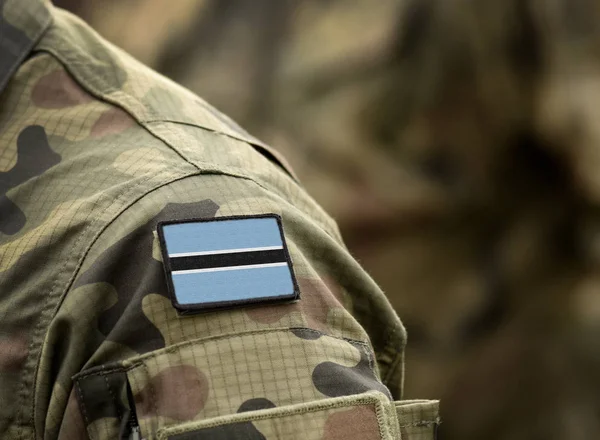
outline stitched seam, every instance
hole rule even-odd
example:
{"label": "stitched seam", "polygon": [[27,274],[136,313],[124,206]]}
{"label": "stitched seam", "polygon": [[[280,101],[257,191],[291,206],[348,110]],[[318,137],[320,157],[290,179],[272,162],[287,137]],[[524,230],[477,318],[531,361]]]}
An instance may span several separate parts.
{"label": "stitched seam", "polygon": [[[153,424],[159,416],[157,399],[155,390],[153,385],[148,367],[146,364],[143,364],[147,379],[147,382],[150,390],[150,394],[153,404],[154,412],[155,416],[148,421]],[[153,426],[151,428],[151,432],[155,432],[157,427]]]}
{"label": "stitched seam", "polygon": [[77,380],[84,379],[93,376],[101,376],[111,374],[117,372],[124,372],[127,370],[121,366],[120,366],[118,367],[117,367],[100,371],[97,371],[81,374],[76,375]]}
{"label": "stitched seam", "polygon": [[291,328],[285,327],[279,327],[277,328],[271,328],[246,331],[245,332],[229,333],[191,340],[178,343],[165,348],[142,355],[133,361],[132,365],[126,368],[126,371],[130,371],[140,366],[147,360],[166,354],[171,354],[189,346],[200,344],[207,342],[259,334],[282,332],[280,333],[288,333],[292,330],[299,329],[315,331],[323,336],[339,340],[342,340],[351,344],[359,344],[368,347],[367,343],[325,334],[311,329],[306,329],[302,327],[295,327]]}
{"label": "stitched seam", "polygon": [[[83,64],[76,59],[62,54],[53,48],[41,45],[37,50],[39,52],[45,52],[55,57],[58,62],[72,75],[80,87],[99,100],[105,102],[123,110],[135,120],[143,129],[162,142],[165,146],[171,150],[187,163],[199,171],[203,171],[197,164],[185,155],[169,141],[162,136],[156,133],[154,129],[148,124],[146,119],[140,117],[131,109],[119,99],[112,98],[105,93],[93,87],[70,66],[83,66]],[[219,174],[232,176],[246,179],[253,182],[273,195],[280,197],[277,192],[247,175],[221,171],[217,172],[213,172],[209,174]],[[248,140],[233,137],[219,131],[212,130],[198,125],[188,124],[201,129],[202,129],[240,141],[249,144],[253,144]],[[153,109],[149,107],[132,95],[120,90],[125,97],[129,98],[142,106],[150,113],[155,113]],[[325,233],[339,243],[340,239],[335,237],[335,233],[331,233],[328,226],[324,223],[314,220]],[[166,120],[163,127],[173,135],[179,135],[172,126],[173,122]],[[285,171],[284,174],[298,186],[300,186],[298,182],[292,177],[285,167],[282,166]],[[69,44],[59,34],[55,37],[64,43]],[[85,58],[86,55],[77,50],[77,53]],[[160,122],[159,118],[155,120],[150,119],[151,122]],[[107,83],[103,86],[107,88]],[[211,164],[217,167],[217,164]]]}
{"label": "stitched seam", "polygon": [[[111,97],[101,89],[109,89],[109,84],[103,82],[100,86],[100,90],[90,84],[85,78],[85,64],[80,62],[77,58],[64,54],[52,47],[42,45],[35,49],[39,52],[45,52],[54,56],[88,93],[101,100],[124,110],[143,128],[164,143],[187,163],[199,169],[197,165],[177,148],[161,136],[155,133],[150,124],[155,123],[165,123],[164,127],[168,129],[172,134],[176,134],[169,124],[180,124],[192,126],[242,142],[264,148],[268,151],[267,145],[250,135],[248,137],[232,135],[219,130],[212,129],[195,123],[175,120],[167,118],[160,118],[158,113],[150,106],[144,103],[138,98],[123,90],[118,90],[123,96],[141,106],[151,116],[147,118],[142,117],[120,99]],[[277,159],[277,163],[287,177],[298,186],[300,184],[293,176],[291,171]],[[61,35],[57,34],[56,38],[77,52],[79,58],[87,59],[87,54],[83,53],[76,47],[72,47]],[[84,72],[80,77],[74,67],[78,67]]]}
{"label": "stitched seam", "polygon": [[[41,39],[51,27],[53,20],[52,14],[48,11],[44,21],[40,23],[41,25],[39,30],[29,39],[29,43],[23,48],[22,46],[18,57],[12,60],[12,66],[3,78],[0,78],[0,90],[3,90],[7,85],[17,69],[22,65],[23,61],[34,49]],[[25,434],[24,430],[19,436],[21,437]],[[46,9],[46,6],[37,6],[45,9]],[[35,10],[36,16],[39,10]]]}
{"label": "stitched seam", "polygon": [[90,438],[90,440],[93,440],[93,437],[91,433],[88,428],[89,424],[89,419],[88,417],[86,408],[81,387],[79,381],[75,381],[75,385],[79,398],[80,405],[81,407],[81,411],[83,414],[87,431]]}
{"label": "stitched seam", "polygon": [[[377,381],[383,384],[383,382],[381,382],[380,378],[377,377],[374,366],[374,357],[370,346],[364,342],[347,340],[350,344],[356,345],[358,344],[362,346],[365,350],[366,355],[369,368]],[[390,397],[392,396],[387,396]]]}
{"label": "stitched seam", "polygon": [[[146,104],[136,97],[122,89],[119,91],[123,96],[139,105],[148,113],[150,117],[145,118],[138,114],[120,99],[111,97],[101,89],[108,89],[110,85],[106,83],[100,84],[100,90],[93,86],[85,80],[85,75],[86,71],[85,64],[80,62],[77,58],[79,57],[87,59],[87,54],[79,51],[77,47],[73,47],[60,35],[56,35],[57,39],[66,44],[73,50],[77,51],[78,57],[73,57],[62,53],[52,47],[42,45],[35,49],[39,52],[45,52],[54,56],[63,66],[77,81],[79,85],[92,95],[101,100],[111,104],[124,110],[140,125],[153,135],[162,141],[186,162],[198,168],[188,157],[161,136],[156,134],[149,124],[156,123],[165,123],[165,127],[170,126],[167,124],[181,124],[191,126],[214,133],[225,136],[232,139],[261,147],[268,151],[268,146],[261,141],[250,135],[246,137],[242,135],[238,136],[219,130],[212,129],[193,122],[189,122],[166,118],[160,118],[158,113],[150,106]],[[276,158],[277,163],[287,177],[291,179],[297,186],[299,183],[293,176],[292,171],[287,169],[287,167]],[[77,67],[84,72],[80,78],[74,69],[70,69],[70,67]],[[121,61],[116,57],[117,61]]]}
{"label": "stitched seam", "polygon": [[[93,246],[105,230],[123,213],[139,200],[160,187],[164,186],[193,174],[188,174],[165,182],[158,186],[147,191],[142,195],[124,206],[111,220],[107,221],[105,225],[101,227],[97,234],[91,238],[90,243],[83,253],[76,265],[71,277],[68,281],[53,310],[49,310],[50,299],[55,295],[58,286],[60,270],[58,271],[54,279],[49,295],[48,295],[34,331],[32,341],[29,346],[29,352],[31,352],[39,333],[43,331],[42,323],[44,320],[44,314],[50,313],[49,322],[56,315],[79,272],[85,259]],[[97,224],[102,215],[112,207],[123,199],[128,194],[133,192],[154,178],[154,175],[150,175],[133,186],[125,189],[116,195],[113,203],[109,203],[79,236],[74,244],[73,248],[77,249],[81,241]],[[29,420],[35,435],[35,408],[36,390],[35,386],[39,370],[40,360],[42,355],[41,350],[33,367],[32,396],[32,414]],[[21,380],[19,391],[19,400],[25,400],[25,381]],[[23,420],[22,410],[17,417],[17,424]],[[24,369],[22,374],[26,374],[26,369]],[[40,344],[43,345],[43,339]]]}
{"label": "stitched seam", "polygon": [[162,118],[154,119],[146,118],[142,120],[144,124],[164,123],[176,125],[183,125],[192,127],[207,131],[217,135],[221,135],[227,137],[236,141],[245,143],[250,145],[255,149],[261,149],[273,156],[275,160],[275,164],[280,171],[297,186],[302,187],[300,182],[290,165],[286,165],[287,162],[281,153],[275,149],[249,133],[245,136],[242,135],[238,136],[203,126],[198,123],[193,122],[193,120],[184,121],[179,119],[167,118]]}
{"label": "stitched seam", "polygon": [[[33,334],[32,341],[29,346],[30,354],[35,346],[43,345],[44,339],[38,344],[34,341],[44,334],[43,322],[50,322],[60,308],[65,297],[69,290],[92,246],[108,226],[134,203],[141,198],[156,189],[183,178],[195,175],[190,173],[164,183],[156,188],[148,191],[128,205],[119,212],[100,229],[99,233],[92,237],[91,242],[77,263],[72,275],[68,281],[65,289],[59,297],[55,307],[51,307],[51,299],[56,296],[60,277],[58,271],[54,280],[49,294],[42,310]],[[83,64],[53,48],[47,47],[40,43],[36,50],[52,54],[77,81],[79,85],[96,98],[124,110],[129,114],[148,132],[160,140],[197,171],[201,171],[199,167],[163,138],[155,133],[146,123],[131,110],[129,105],[111,98],[105,93],[93,87],[83,78],[80,70],[74,68]],[[31,414],[29,421],[35,433],[35,423],[36,409],[35,404],[36,390],[35,385],[38,377],[41,354],[41,350],[36,361],[29,369],[33,371]],[[115,197],[115,203],[109,204],[100,214],[104,213],[127,195],[151,180],[155,176],[150,176],[132,187],[126,188]],[[76,240],[73,247],[77,248],[88,232],[93,230],[100,220],[94,220]],[[25,403],[27,392],[25,381],[21,380],[18,392],[18,400]],[[124,96],[133,100],[138,104],[143,105],[151,114],[153,109],[148,109],[142,102],[129,94],[122,92]],[[24,411],[19,411],[16,417],[17,425],[21,425],[25,418]],[[274,192],[248,176],[235,176],[249,180],[264,188],[271,193]],[[56,34],[55,36],[59,41],[66,42],[62,35]],[[177,133],[168,124],[164,127],[172,133]],[[328,229],[321,227],[330,236]],[[45,319],[46,314],[50,314],[49,318]],[[28,370],[24,367],[23,374]],[[80,51],[76,52],[81,55]],[[225,133],[217,132],[224,135]]]}
{"label": "stitched seam", "polygon": [[367,348],[366,352],[369,368],[374,372],[375,368],[374,370],[373,356],[370,349],[369,351]]}
{"label": "stitched seam", "polygon": [[[200,169],[177,149],[167,142],[160,136],[159,136],[144,123],[144,119],[140,117],[130,107],[121,100],[112,98],[105,93],[91,86],[84,78],[85,74],[74,68],[77,66],[84,66],[85,65],[72,57],[66,56],[52,47],[42,46],[36,49],[39,52],[45,52],[51,54],[73,77],[81,88],[97,99],[110,104],[123,110],[129,115],[143,128],[148,132],[161,141],[187,163],[197,169]],[[141,104],[146,110],[151,111],[140,100],[121,90],[120,91],[125,97],[135,101],[137,104]],[[57,35],[56,38],[62,42],[68,44],[61,36]],[[77,55],[82,56],[82,52],[77,50]],[[107,83],[103,86],[107,89]],[[70,44],[70,49],[74,49]]]}
{"label": "stitched seam", "polygon": [[[204,424],[199,427],[189,426],[177,428],[176,427],[162,428],[157,432],[159,435],[168,430],[170,435],[197,430],[226,425],[234,423],[258,421],[258,420],[279,419],[294,416],[307,414],[324,411],[331,409],[344,408],[351,408],[361,406],[368,406],[382,404],[375,396],[368,396],[349,401],[347,400],[332,402],[319,402],[313,407],[301,407],[286,413],[274,412],[270,412],[266,414],[247,414],[249,416],[237,418],[233,420],[218,420]],[[276,408],[277,409],[283,409],[286,407]]]}
{"label": "stitched seam", "polygon": [[352,344],[359,344],[369,348],[369,346],[367,342],[350,338],[342,337],[327,333],[317,330],[310,328],[299,326],[301,327],[289,327],[288,330],[301,330],[316,334],[346,341]]}
{"label": "stitched seam", "polygon": [[[393,359],[388,368],[387,369],[387,374],[385,375],[385,379],[386,381],[390,380],[393,375],[398,367],[398,364],[402,363],[403,356],[403,352],[398,352],[394,349],[395,353],[393,356]],[[385,348],[387,349],[389,346]]]}
{"label": "stitched seam", "polygon": [[383,378],[384,383],[389,383],[397,372],[398,368],[402,369],[400,376],[400,396],[397,397],[401,399],[403,394],[404,388],[404,367],[405,355],[406,339],[399,338],[402,344],[401,350],[399,352],[390,342],[386,343],[385,350],[390,353],[394,353],[392,362],[389,365],[385,374]]}
{"label": "stitched seam", "polygon": [[243,175],[238,175],[231,173],[226,173],[220,172],[220,174],[225,174],[248,180],[252,182],[269,193],[271,195],[283,201],[283,205],[289,205],[293,207],[303,214],[309,223],[312,222],[337,244],[337,245],[344,246],[343,242],[338,238],[335,235],[334,231],[330,231],[330,226],[324,222],[316,218],[313,218],[305,214],[305,212],[295,206],[293,198],[286,199],[279,194],[279,188],[270,188],[252,177]]}
{"label": "stitched seam", "polygon": [[[312,329],[303,327],[281,327],[279,328],[272,328],[256,330],[252,330],[241,333],[230,333],[203,338],[199,338],[174,344],[168,347],[151,352],[136,358],[130,366],[119,366],[108,369],[102,369],[98,371],[88,372],[83,371],[75,376],[77,381],[94,376],[103,376],[111,374],[115,372],[127,372],[138,367],[143,364],[146,359],[150,359],[165,354],[171,354],[189,345],[194,345],[200,343],[213,341],[221,339],[227,339],[233,337],[240,337],[255,334],[275,332],[290,332],[294,330],[302,330],[350,343],[352,345],[360,345],[365,348],[370,348],[366,342],[335,336]],[[121,362],[129,360],[126,359]]]}
{"label": "stitched seam", "polygon": [[[51,313],[49,320],[50,322],[62,305],[62,302],[72,282],[73,278],[67,283],[67,287],[60,296],[53,310],[49,310],[51,303],[51,299],[56,295],[61,271],[57,271],[49,294],[42,310],[33,334],[32,340],[28,348],[30,354],[35,346],[40,333],[45,329],[42,327],[45,313]],[[34,372],[32,384],[34,391],[32,394],[33,399],[32,408],[32,414],[28,421],[34,426],[34,433],[35,431],[35,385],[37,381],[39,366],[42,354],[41,349],[34,366]],[[84,233],[80,234],[73,246],[74,249],[77,249],[84,236],[95,226],[101,216],[100,214],[90,224],[86,229]],[[20,398],[25,399],[25,381],[21,379],[21,384],[19,388],[19,394]],[[124,190],[114,199],[119,200],[127,190]],[[107,211],[114,204],[109,204],[102,212],[102,214]],[[75,271],[78,272],[82,260],[80,259]],[[26,372],[26,368],[23,369],[23,376]],[[18,422],[22,419],[19,416]],[[43,341],[38,345],[43,345]],[[45,334],[47,334],[47,328]]]}
{"label": "stitched seam", "polygon": [[115,407],[119,421],[120,419],[121,421],[122,415],[115,395],[111,389],[108,380],[108,375],[104,374],[106,375],[103,375],[104,382],[106,385],[107,389]]}
{"label": "stitched seam", "polygon": [[380,404],[376,404],[375,407],[376,416],[378,424],[380,438],[382,439],[386,437],[387,431],[388,430],[384,429],[385,425],[385,417],[384,410]]}
{"label": "stitched seam", "polygon": [[413,423],[408,424],[400,425],[400,428],[415,427],[427,427],[440,424],[442,422],[438,419],[434,420],[431,420],[421,421]]}

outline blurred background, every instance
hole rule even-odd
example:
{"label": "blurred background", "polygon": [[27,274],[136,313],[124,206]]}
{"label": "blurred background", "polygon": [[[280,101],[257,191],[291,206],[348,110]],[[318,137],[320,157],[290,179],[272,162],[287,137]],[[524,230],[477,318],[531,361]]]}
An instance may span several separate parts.
{"label": "blurred background", "polygon": [[78,14],[106,38],[145,63],[197,93],[286,156],[306,188],[339,223],[349,248],[384,290],[409,331],[404,398],[444,398],[443,412],[450,438],[579,439],[600,438],[600,331],[600,284],[596,269],[600,256],[600,185],[597,116],[600,97],[599,15],[597,1],[466,0],[54,0],[56,4]]}

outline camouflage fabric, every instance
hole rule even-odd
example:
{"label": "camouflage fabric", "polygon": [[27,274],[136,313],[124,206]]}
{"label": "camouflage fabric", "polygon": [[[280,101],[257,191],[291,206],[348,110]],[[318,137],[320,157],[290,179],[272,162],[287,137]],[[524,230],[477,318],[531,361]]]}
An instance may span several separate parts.
{"label": "camouflage fabric", "polygon": [[[309,404],[291,406],[285,410],[274,408],[266,408],[250,412],[242,411],[235,415],[217,418],[212,420],[185,424],[175,428],[169,428],[159,431],[159,440],[185,440],[199,438],[244,440],[257,439],[269,440],[274,439],[342,440],[352,438],[365,440],[422,439],[432,439],[432,435],[423,436],[409,435],[402,423],[406,417],[411,418],[414,414],[424,415],[402,406],[395,407],[382,393],[371,392],[361,395],[342,397],[323,402],[313,402]],[[430,426],[438,423],[436,402],[422,403],[423,408],[431,418],[419,419],[419,426]],[[414,421],[409,425],[417,425]]]}
{"label": "camouflage fabric", "polygon": [[[187,90],[154,73],[103,40],[77,18],[38,0],[0,0],[0,343],[0,434],[1,438],[102,439],[169,436],[170,429],[184,431],[190,422],[218,426],[223,417],[240,422],[243,429],[257,429],[265,438],[291,438],[282,427],[308,426],[326,438],[346,438],[346,411],[358,411],[373,438],[399,438],[401,430],[392,400],[402,398],[405,330],[381,291],[345,249],[336,225],[305,192],[278,154]],[[179,317],[168,299],[156,231],[158,221],[272,213],[281,216],[302,299],[294,304],[265,306]],[[270,410],[263,422],[246,422]],[[248,420],[235,414],[249,411]]]}

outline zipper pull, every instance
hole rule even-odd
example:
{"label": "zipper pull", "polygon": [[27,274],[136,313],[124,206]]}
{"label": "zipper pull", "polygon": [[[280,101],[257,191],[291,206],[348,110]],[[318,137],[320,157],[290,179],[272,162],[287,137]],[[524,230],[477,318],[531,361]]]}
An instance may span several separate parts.
{"label": "zipper pull", "polygon": [[131,428],[131,432],[129,436],[129,440],[141,440],[141,437],[140,430],[139,426],[134,426]]}

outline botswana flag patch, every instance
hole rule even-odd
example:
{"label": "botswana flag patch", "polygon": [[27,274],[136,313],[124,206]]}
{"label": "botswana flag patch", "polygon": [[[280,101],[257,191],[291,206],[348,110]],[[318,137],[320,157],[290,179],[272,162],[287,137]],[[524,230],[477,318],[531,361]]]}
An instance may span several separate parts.
{"label": "botswana flag patch", "polygon": [[259,216],[229,217],[209,219],[160,222],[158,226],[158,232],[169,291],[174,307],[182,314],[221,308],[263,303],[297,301],[299,294],[284,236],[280,217],[273,214]]}

